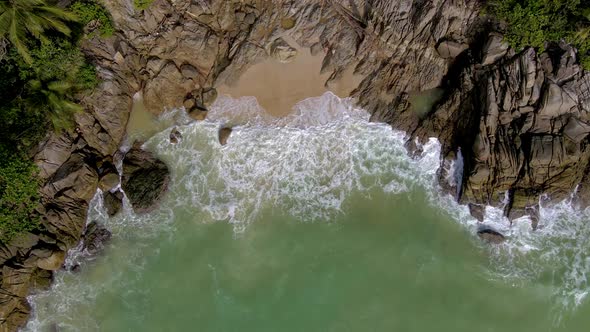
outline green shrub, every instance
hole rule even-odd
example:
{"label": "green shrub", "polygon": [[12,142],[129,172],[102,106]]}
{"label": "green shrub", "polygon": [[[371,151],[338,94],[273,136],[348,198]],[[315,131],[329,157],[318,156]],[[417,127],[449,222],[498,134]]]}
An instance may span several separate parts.
{"label": "green shrub", "polygon": [[39,218],[35,215],[34,210],[39,203],[39,196],[38,191],[39,185],[39,181],[36,176],[36,166],[30,161],[16,158],[6,160],[11,157],[4,155],[4,161],[0,166],[0,241],[6,243],[16,235],[20,233],[33,230],[39,228]]}
{"label": "green shrub", "polygon": [[587,1],[573,0],[493,0],[488,6],[487,11],[507,23],[506,39],[513,48],[520,50],[528,46],[532,46],[543,52],[546,42],[557,42],[563,39],[577,48],[581,65],[590,70],[590,61],[589,57],[590,45],[588,38],[588,33],[584,34],[590,25],[589,14],[589,5]]}
{"label": "green shrub", "polygon": [[48,122],[47,117],[41,109],[31,109],[26,107],[26,99],[27,95],[25,89],[26,81],[21,79],[19,61],[23,61],[15,50],[11,50],[8,57],[0,62],[0,151],[12,151],[16,153],[18,151],[27,151],[40,139],[44,136]]}
{"label": "green shrub", "polygon": [[148,8],[154,0],[134,0],[134,4],[137,9],[144,10]]}
{"label": "green shrub", "polygon": [[99,29],[101,36],[108,37],[112,35],[115,31],[110,14],[102,5],[95,0],[80,0],[73,3],[69,8],[71,11],[77,15],[79,19],[81,24],[85,26],[92,21],[98,21],[100,24]]}
{"label": "green shrub", "polygon": [[78,47],[67,39],[57,38],[51,40],[30,51],[32,59],[30,64],[17,57],[14,58],[18,66],[20,79],[26,83],[21,94],[24,107],[28,109],[43,112],[56,130],[72,128],[74,113],[83,109],[75,103],[75,96],[80,92],[95,87],[98,83],[94,66],[88,64],[84,56]]}
{"label": "green shrub", "polygon": [[84,56],[77,46],[67,39],[59,38],[53,38],[31,50],[32,61],[30,64],[25,62],[15,54],[13,55],[18,65],[20,78],[23,80],[38,79],[43,81],[56,80],[75,80],[81,67],[85,65],[86,61]]}
{"label": "green shrub", "polygon": [[2,143],[0,147],[5,146],[9,146],[14,153],[25,153],[35,146],[45,135],[48,129],[49,120],[44,109],[33,108],[29,106],[29,102],[21,97],[18,97],[6,104],[0,105],[0,139]]}
{"label": "green shrub", "polygon": [[79,89],[82,90],[89,90],[95,88],[99,83],[95,66],[89,63],[85,63],[78,68],[78,73],[76,77],[76,81]]}

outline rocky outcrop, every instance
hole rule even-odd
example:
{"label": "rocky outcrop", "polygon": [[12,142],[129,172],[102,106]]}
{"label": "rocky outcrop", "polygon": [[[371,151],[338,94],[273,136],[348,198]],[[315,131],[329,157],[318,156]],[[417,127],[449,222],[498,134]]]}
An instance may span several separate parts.
{"label": "rocky outcrop", "polygon": [[137,143],[127,152],[123,161],[123,168],[122,187],[126,194],[135,212],[140,213],[148,212],[154,208],[165,192],[170,178],[168,168],[164,163],[156,158],[148,151],[141,149],[141,144]]}
{"label": "rocky outcrop", "polygon": [[[535,228],[538,211],[538,205],[542,195],[556,201],[568,198],[576,186],[581,183],[590,159],[588,144],[589,126],[587,77],[576,61],[574,49],[566,45],[553,45],[540,55],[533,49],[527,49],[517,54],[500,45],[492,49],[489,45],[497,43],[497,34],[491,33],[480,54],[475,47],[465,57],[457,77],[448,79],[446,97],[431,114],[419,121],[419,125],[409,128],[419,136],[435,135],[443,141],[446,154],[461,148],[465,159],[465,169],[463,175],[463,186],[458,196],[460,201],[504,207],[506,216],[514,219],[526,214],[531,215]],[[491,53],[496,61],[488,65]],[[583,197],[582,201],[587,202],[589,197]]]}
{"label": "rocky outcrop", "polygon": [[[354,93],[365,108],[373,113],[372,120],[389,122],[396,128],[405,130],[417,138],[438,137],[443,145],[443,157],[448,160],[461,150],[464,160],[461,188],[449,188],[459,201],[483,206],[489,204],[504,208],[506,216],[514,219],[526,214],[531,216],[534,228],[538,219],[538,203],[542,197],[557,201],[567,198],[577,186],[579,202],[590,202],[583,178],[588,172],[588,136],[590,132],[588,76],[579,66],[574,49],[567,45],[549,45],[541,55],[531,48],[516,52],[503,41],[500,28],[489,18],[479,16],[479,1],[454,2],[450,1],[375,1],[353,9],[331,2],[335,15],[351,27],[347,32],[327,32],[329,28],[324,29],[320,41],[327,49],[323,70],[331,70],[335,78],[345,67],[354,66],[355,72],[366,77]],[[416,91],[429,92],[434,88],[442,89],[443,95],[429,112],[418,112],[410,105],[412,96]]]}

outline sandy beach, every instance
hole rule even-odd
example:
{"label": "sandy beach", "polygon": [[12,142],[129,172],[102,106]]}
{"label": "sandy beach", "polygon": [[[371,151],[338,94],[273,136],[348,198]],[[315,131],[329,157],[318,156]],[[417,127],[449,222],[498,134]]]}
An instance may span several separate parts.
{"label": "sandy beach", "polygon": [[225,84],[217,87],[220,95],[226,94],[235,97],[252,96],[256,97],[260,105],[271,115],[279,117],[287,115],[291,112],[291,108],[298,102],[304,99],[321,95],[329,90],[340,97],[348,97],[360,82],[361,78],[352,74],[352,70],[346,71],[341,78],[333,82],[328,86],[324,86],[330,75],[330,73],[320,75],[324,54],[312,55],[309,49],[300,47],[292,40],[285,37],[289,44],[299,51],[290,63],[282,63],[270,57],[264,61],[252,66],[242,75],[238,81],[230,85]]}

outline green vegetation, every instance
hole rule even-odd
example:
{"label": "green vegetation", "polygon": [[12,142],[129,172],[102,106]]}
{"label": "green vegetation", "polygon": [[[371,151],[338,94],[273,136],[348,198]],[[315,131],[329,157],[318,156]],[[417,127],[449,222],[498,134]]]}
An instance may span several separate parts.
{"label": "green vegetation", "polygon": [[106,9],[94,0],[81,0],[72,4],[69,8],[72,12],[76,14],[79,19],[81,24],[85,26],[90,23],[95,22],[102,37],[110,37],[114,32],[114,27],[110,15]]}
{"label": "green vegetation", "polygon": [[30,109],[44,112],[56,130],[72,128],[73,113],[83,110],[74,101],[76,93],[93,88],[98,83],[94,67],[87,63],[84,56],[77,46],[68,40],[57,39],[41,45],[31,52],[33,59],[30,66],[18,58],[15,59],[18,67],[21,81],[26,82],[23,91],[27,105]]}
{"label": "green vegetation", "polygon": [[148,8],[154,0],[134,0],[134,4],[137,9],[144,10]]}
{"label": "green vegetation", "polygon": [[102,36],[113,34],[113,26],[106,10],[93,0],[80,0],[72,4],[69,11],[54,7],[42,0],[0,0],[0,242],[8,241],[20,232],[33,230],[40,226],[34,210],[39,200],[38,192],[39,186],[36,168],[30,159],[30,152],[46,134],[48,130],[61,130],[73,128],[73,114],[83,109],[76,102],[81,94],[93,89],[98,83],[95,67],[90,64],[80,49],[79,44],[84,26],[94,21]]}
{"label": "green vegetation", "polygon": [[26,160],[13,159],[10,162],[3,158],[0,164],[0,241],[7,241],[19,233],[36,229],[39,224],[38,218],[33,212],[38,203],[39,198],[38,189],[39,183],[35,176],[35,168],[33,164]]}
{"label": "green vegetation", "polygon": [[557,42],[563,39],[578,49],[580,61],[586,69],[590,69],[590,41],[588,37],[590,33],[590,3],[586,0],[494,0],[489,4],[488,11],[507,23],[506,39],[517,51],[531,45],[543,52],[546,42]]}
{"label": "green vegetation", "polygon": [[48,30],[54,30],[68,36],[72,33],[66,22],[76,21],[76,16],[73,14],[52,6],[47,5],[44,1],[40,0],[6,0],[0,2],[0,37],[8,39],[12,45],[19,53],[25,61],[29,63],[32,61],[27,43],[27,39],[32,37],[43,42],[47,42],[47,36],[46,34]]}

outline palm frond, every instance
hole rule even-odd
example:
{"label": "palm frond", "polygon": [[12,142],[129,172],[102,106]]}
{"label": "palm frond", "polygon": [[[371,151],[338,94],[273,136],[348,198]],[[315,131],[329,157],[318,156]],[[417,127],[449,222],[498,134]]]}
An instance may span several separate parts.
{"label": "palm frond", "polygon": [[11,11],[5,11],[0,14],[0,36],[4,36],[7,35],[10,29],[11,24],[12,20],[12,15]]}
{"label": "palm frond", "polygon": [[81,112],[85,109],[83,107],[78,104],[75,103],[67,100],[62,100],[62,109],[66,110],[69,114],[68,115],[72,114],[73,113]]}
{"label": "palm frond", "polygon": [[56,30],[63,34],[67,36],[70,36],[71,32],[70,28],[62,21],[56,18],[49,16],[39,16],[39,19],[42,23],[46,30]]}
{"label": "palm frond", "polygon": [[51,81],[47,86],[47,88],[51,91],[61,94],[65,94],[70,90],[71,90],[73,86],[71,83],[64,81]]}
{"label": "palm frond", "polygon": [[33,90],[40,90],[42,88],[42,84],[40,80],[30,80],[28,83],[29,88]]}
{"label": "palm frond", "polygon": [[56,7],[48,6],[44,5],[46,6],[42,6],[38,7],[39,11],[45,12],[50,14],[57,19],[64,21],[76,22],[80,21],[79,20],[78,16],[71,12],[66,11]]}
{"label": "palm frond", "polygon": [[7,38],[27,63],[32,63],[32,59],[30,55],[25,41],[28,34],[41,42],[47,42],[48,40],[45,34],[47,30],[55,30],[69,37],[72,31],[65,22],[74,22],[78,20],[75,14],[66,11],[59,8],[47,5],[44,0],[15,0],[11,1],[3,0],[0,3],[0,37],[7,36]]}
{"label": "palm frond", "polygon": [[24,32],[20,29],[16,20],[12,20],[8,36],[8,40],[13,44],[17,51],[23,58],[27,63],[32,63],[32,59],[30,55],[27,47],[24,42]]}

